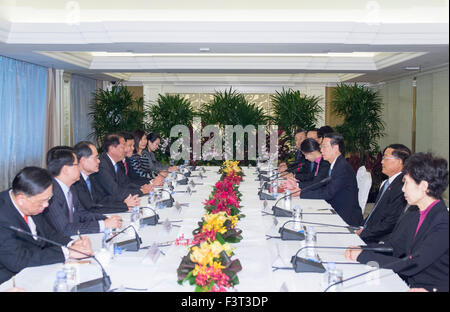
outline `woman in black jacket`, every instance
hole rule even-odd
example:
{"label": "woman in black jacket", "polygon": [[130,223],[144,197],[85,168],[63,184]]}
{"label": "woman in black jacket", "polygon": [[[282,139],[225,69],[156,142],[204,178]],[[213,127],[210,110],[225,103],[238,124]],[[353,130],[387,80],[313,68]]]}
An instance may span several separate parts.
{"label": "woman in black jacket", "polygon": [[[404,175],[404,182],[403,191],[408,204],[417,206],[418,210],[408,212],[402,216],[388,240],[382,246],[393,248],[393,255],[388,255],[369,251],[358,248],[346,250],[345,255],[347,259],[356,260],[361,263],[366,263],[370,261],[376,261],[382,268],[390,268],[406,281],[411,288],[421,288],[430,291],[449,291],[449,223],[448,210],[441,197],[448,185],[448,173],[447,160],[435,157],[431,154],[418,153],[411,156],[407,161],[403,169]],[[371,248],[379,245],[369,244]]]}
{"label": "woman in black jacket", "polygon": [[320,146],[313,138],[309,138],[304,140],[301,144],[300,149],[304,155],[306,159],[310,162],[312,168],[305,168],[311,172],[310,179],[299,182],[299,187],[303,188],[309,185],[319,182],[325,178],[329,176],[330,163],[328,161],[324,160],[320,151]]}

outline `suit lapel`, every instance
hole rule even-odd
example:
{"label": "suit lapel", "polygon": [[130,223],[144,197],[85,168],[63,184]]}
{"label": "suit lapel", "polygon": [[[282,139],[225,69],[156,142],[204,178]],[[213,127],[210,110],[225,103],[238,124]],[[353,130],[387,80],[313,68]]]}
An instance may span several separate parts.
{"label": "suit lapel", "polygon": [[[440,208],[441,203],[442,205],[442,199],[441,202],[437,203],[428,213],[420,228],[415,237],[413,240],[411,248],[412,248],[419,242],[420,242],[424,235],[428,230],[430,226],[439,212]],[[416,228],[414,228],[414,232],[413,235],[414,235]],[[418,223],[417,221],[416,226]]]}

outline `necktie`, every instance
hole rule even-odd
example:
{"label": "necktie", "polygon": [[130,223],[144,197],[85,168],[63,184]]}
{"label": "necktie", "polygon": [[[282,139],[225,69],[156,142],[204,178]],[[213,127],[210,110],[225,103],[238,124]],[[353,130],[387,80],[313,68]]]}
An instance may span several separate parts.
{"label": "necktie", "polygon": [[329,176],[331,176],[331,175],[332,170],[330,166],[329,172]]}
{"label": "necktie", "polygon": [[86,180],[85,180],[90,194],[92,198],[92,195],[91,182],[89,177],[87,177]]}
{"label": "necktie", "polygon": [[27,224],[28,224],[28,216],[26,215],[24,215],[24,219]]}
{"label": "necktie", "polygon": [[71,191],[69,190],[67,194],[68,201],[69,213],[69,223],[73,223],[73,199]]}
{"label": "necktie", "polygon": [[123,162],[125,170],[125,174],[127,175],[127,164],[125,160]]}
{"label": "necktie", "polygon": [[366,227],[366,225],[369,219],[375,210],[375,209],[380,201],[384,193],[388,187],[390,183],[389,184],[389,180],[386,180],[386,181],[383,186],[383,188],[377,202],[375,204],[371,212],[367,218],[366,219],[365,224],[364,222],[364,227]]}

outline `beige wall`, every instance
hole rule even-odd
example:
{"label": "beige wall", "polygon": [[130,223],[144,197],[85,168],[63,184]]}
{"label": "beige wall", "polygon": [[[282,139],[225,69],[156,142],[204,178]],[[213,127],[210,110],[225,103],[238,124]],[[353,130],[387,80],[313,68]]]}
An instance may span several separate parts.
{"label": "beige wall", "polygon": [[[449,72],[448,66],[442,69],[427,73],[417,73],[416,141],[416,152],[432,152],[437,155],[449,160]],[[407,77],[387,82],[383,85],[377,87],[385,105],[384,116],[386,136],[380,140],[380,147],[383,148],[387,145],[393,143],[401,143],[411,148],[412,142],[412,114],[413,96],[412,87],[413,75]],[[449,203],[449,192],[448,188],[444,194],[444,198],[447,204]]]}

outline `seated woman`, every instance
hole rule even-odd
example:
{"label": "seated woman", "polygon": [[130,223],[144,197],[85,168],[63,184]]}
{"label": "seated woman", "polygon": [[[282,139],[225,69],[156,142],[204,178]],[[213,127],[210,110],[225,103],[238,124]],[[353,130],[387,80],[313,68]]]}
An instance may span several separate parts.
{"label": "seated woman", "polygon": [[152,172],[153,176],[160,174],[167,177],[167,173],[165,174],[163,173],[168,171],[170,172],[179,170],[177,166],[167,166],[163,165],[158,161],[157,161],[154,153],[159,147],[161,138],[159,134],[154,132],[150,132],[146,137],[148,141],[147,148],[142,151],[142,156],[145,160],[143,161],[147,163],[144,165],[148,167],[149,172]]}
{"label": "seated woman", "polygon": [[[393,256],[360,249],[356,247],[350,247],[356,249],[347,249],[345,255],[347,259],[356,260],[361,263],[366,263],[370,261],[375,261],[382,267],[390,268],[406,281],[411,288],[423,288],[429,291],[449,291],[449,221],[448,210],[441,197],[448,185],[448,173],[447,160],[435,157],[431,154],[418,153],[411,156],[404,165],[404,181],[403,192],[408,204],[417,206],[418,210],[407,212],[402,216],[388,240],[382,246],[393,248]],[[369,244],[370,247],[380,246],[379,244]]]}
{"label": "seated woman", "polygon": [[325,178],[329,176],[330,163],[328,161],[324,160],[320,151],[320,146],[316,140],[310,138],[304,140],[301,144],[300,149],[303,154],[308,161],[313,164],[310,178],[306,180],[299,182],[299,187],[302,188],[319,182]]}
{"label": "seated woman", "polygon": [[128,174],[133,181],[137,181],[139,185],[140,184],[145,184],[150,183],[154,185],[162,185],[165,178],[161,176],[157,176],[157,172],[153,173],[150,169],[148,159],[143,157],[143,152],[147,146],[147,140],[146,133],[142,130],[136,130],[133,132],[134,140],[134,146],[133,155],[127,159],[127,164],[130,169]]}

